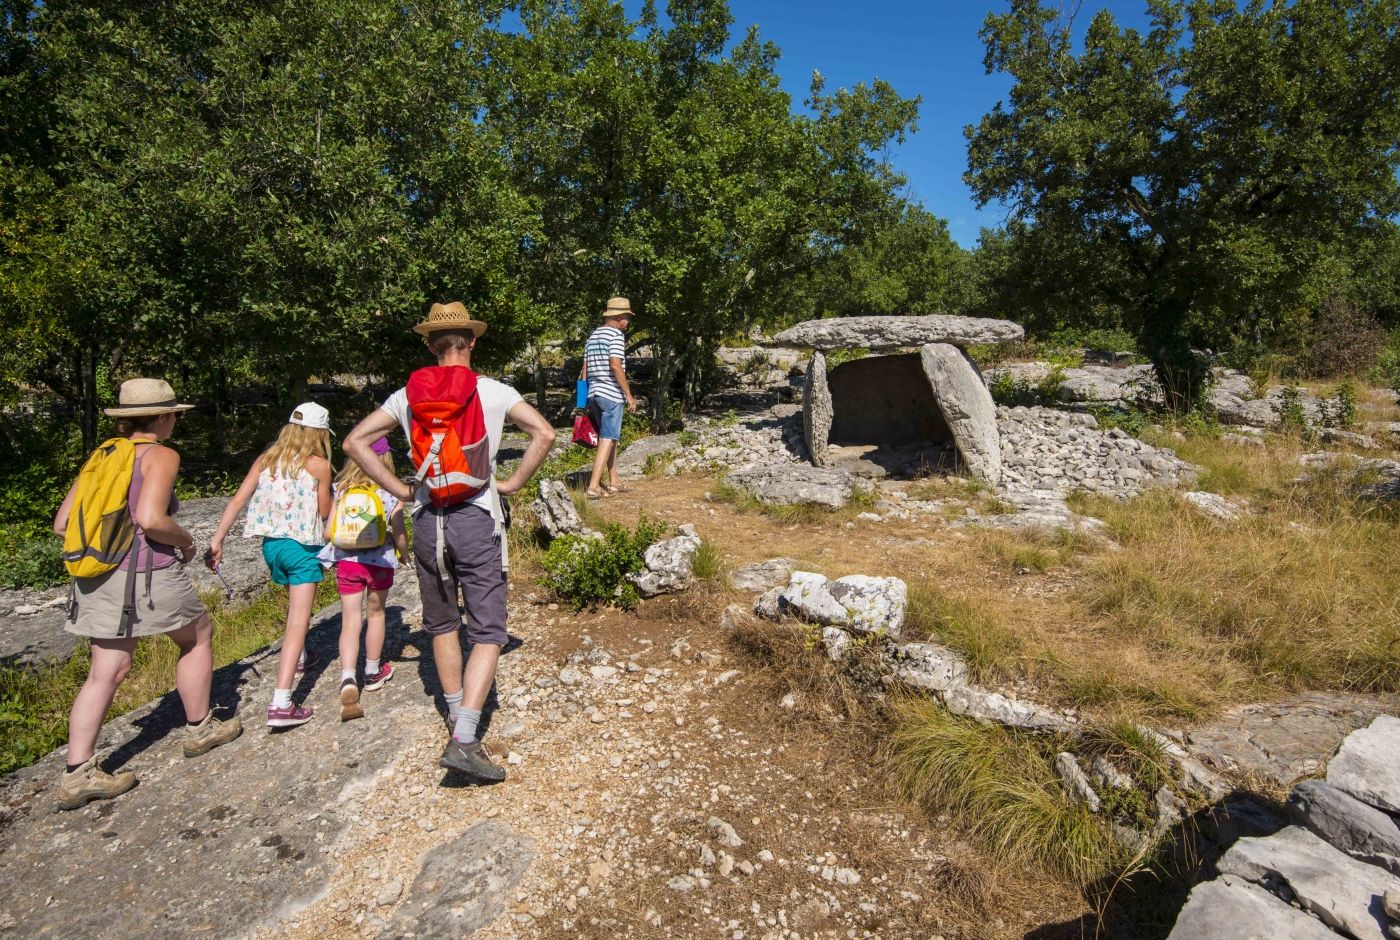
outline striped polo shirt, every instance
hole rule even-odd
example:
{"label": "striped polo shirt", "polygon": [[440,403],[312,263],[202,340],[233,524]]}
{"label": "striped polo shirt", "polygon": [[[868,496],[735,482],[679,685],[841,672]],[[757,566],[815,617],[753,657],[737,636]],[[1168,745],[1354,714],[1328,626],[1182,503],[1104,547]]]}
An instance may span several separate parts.
{"label": "striped polo shirt", "polygon": [[626,356],[623,332],[615,327],[601,326],[594,330],[585,344],[584,350],[589,396],[613,402],[625,402],[625,397],[610,367],[610,358],[617,358],[622,361],[624,369]]}

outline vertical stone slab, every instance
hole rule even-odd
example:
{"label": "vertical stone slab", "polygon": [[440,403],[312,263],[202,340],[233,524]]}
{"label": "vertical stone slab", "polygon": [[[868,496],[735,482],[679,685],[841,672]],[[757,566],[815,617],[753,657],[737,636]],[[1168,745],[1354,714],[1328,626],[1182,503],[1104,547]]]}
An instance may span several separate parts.
{"label": "vertical stone slab", "polygon": [[829,463],[829,439],[833,418],[833,405],[827,381],[826,356],[821,352],[814,353],[807,369],[803,400],[803,431],[810,458],[814,465],[825,468]]}
{"label": "vertical stone slab", "polygon": [[1002,467],[995,404],[976,366],[961,348],[945,343],[931,343],[921,347],[920,353],[923,370],[933,390],[934,397],[952,433],[957,449],[969,471],[976,478],[992,486],[999,484]]}

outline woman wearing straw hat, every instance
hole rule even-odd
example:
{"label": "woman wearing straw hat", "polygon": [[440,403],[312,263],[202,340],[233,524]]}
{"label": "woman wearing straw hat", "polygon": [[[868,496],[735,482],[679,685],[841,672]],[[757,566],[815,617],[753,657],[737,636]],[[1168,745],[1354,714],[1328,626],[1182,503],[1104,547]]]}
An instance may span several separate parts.
{"label": "woman wearing straw hat", "polygon": [[[66,631],[90,638],[91,661],[88,675],[74,702],[70,713],[67,767],[58,784],[58,807],[71,810],[92,801],[117,796],[133,787],[137,779],[130,770],[111,775],[98,766],[94,748],[107,710],[131,666],[133,652],[140,637],[165,634],[179,647],[176,684],[188,721],[183,749],[186,757],[196,757],[236,738],[242,730],[238,717],[223,722],[211,715],[210,692],[212,681],[212,623],[183,565],[194,557],[194,537],[173,519],[180,505],[173,488],[181,459],[176,451],[157,442],[172,435],[179,414],[194,406],[176,403],[172,388],[163,380],[141,378],[122,383],[118,407],[105,410],[116,419],[116,435],[130,440],[137,447],[126,507],[137,529],[130,551],[116,569],[96,577],[74,579],[75,609]],[[53,530],[61,536],[66,532],[77,488],[76,481],[55,515]],[[132,621],[124,625],[123,608],[133,567],[140,587]]]}

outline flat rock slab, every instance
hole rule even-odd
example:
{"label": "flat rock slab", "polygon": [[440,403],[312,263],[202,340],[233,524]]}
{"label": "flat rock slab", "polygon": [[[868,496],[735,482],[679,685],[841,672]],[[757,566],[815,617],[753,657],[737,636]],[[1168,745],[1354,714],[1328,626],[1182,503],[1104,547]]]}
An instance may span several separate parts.
{"label": "flat rock slab", "polygon": [[864,348],[877,351],[919,347],[931,343],[948,343],[961,346],[1010,342],[1024,338],[1024,328],[1007,320],[943,315],[922,316],[864,316],[832,318],[804,321],[776,335],[773,339],[775,345],[824,350]]}
{"label": "flat rock slab", "polygon": [[1305,780],[1294,787],[1287,800],[1287,811],[1295,820],[1343,851],[1359,855],[1400,857],[1400,829],[1392,817],[1322,780]]}
{"label": "flat rock slab", "polygon": [[1348,736],[1328,766],[1327,782],[1366,803],[1389,812],[1400,812],[1400,720],[1390,715],[1380,715],[1367,727]]}
{"label": "flat rock slab", "polygon": [[534,855],[534,840],[517,834],[502,824],[486,821],[473,825],[455,839],[426,852],[407,899],[395,918],[396,931],[423,937],[465,938],[491,922],[502,912],[511,890],[520,882]]}
{"label": "flat rock slab", "polygon": [[340,624],[338,604],[314,618],[308,645],[320,656],[295,693],[317,709],[309,724],[272,735],[263,723],[276,674],[276,646],[216,671],[213,698],[222,716],[235,709],[245,725],[241,738],[194,760],[181,755],[183,712],[174,693],[105,725],[98,746],[106,769],[133,769],[141,781],[130,793],[71,812],[56,812],[53,790],[64,763],[65,747],[0,782],[0,926],[25,937],[122,936],[167,937],[221,937],[271,926],[324,892],[336,865],[332,849],[374,785],[375,776],[397,760],[407,745],[401,730],[409,715],[436,708],[422,677],[436,690],[435,673],[430,654],[404,660],[400,654],[406,643],[431,651],[422,631],[409,632],[420,614],[416,580],[402,571],[388,600],[386,657],[400,663],[394,681],[365,696],[366,718],[342,724],[338,720],[338,673],[335,650]]}
{"label": "flat rock slab", "polygon": [[1286,891],[1303,908],[1334,929],[1360,940],[1385,940],[1387,920],[1383,907],[1383,897],[1386,891],[1400,889],[1400,881],[1381,868],[1355,860],[1303,827],[1291,826],[1271,836],[1241,839],[1222,856],[1217,866],[1222,875],[1233,875],[1278,891]]}
{"label": "flat rock slab", "polygon": [[834,418],[834,408],[828,383],[826,357],[817,352],[812,358],[804,378],[802,421],[804,438],[812,463],[820,468],[830,464],[829,441],[830,433]]}
{"label": "flat rock slab", "polygon": [[771,505],[788,505],[813,504],[835,509],[846,506],[856,485],[854,476],[847,471],[796,464],[747,467],[734,471],[726,476],[725,481],[728,485],[747,491],[761,502]]}
{"label": "flat rock slab", "polygon": [[988,485],[998,486],[1001,476],[1001,449],[995,404],[976,366],[962,349],[946,343],[932,343],[921,348],[920,355],[922,367],[932,389],[935,401],[952,434],[959,453],[970,474]]}
{"label": "flat rock slab", "polygon": [[617,457],[616,466],[620,477],[628,479],[641,479],[646,473],[648,460],[653,458],[661,459],[667,454],[679,450],[679,433],[654,435],[639,439],[622,450]]}
{"label": "flat rock slab", "polygon": [[1317,774],[1344,738],[1394,706],[1371,696],[1334,693],[1310,693],[1272,704],[1254,704],[1230,709],[1217,722],[1189,733],[1190,751],[1215,769],[1231,773],[1257,775],[1285,787],[1301,778]]}
{"label": "flat rock slab", "polygon": [[1262,888],[1240,878],[1226,876],[1195,886],[1179,915],[1168,940],[1336,940],[1338,935],[1314,917],[1282,901]]}

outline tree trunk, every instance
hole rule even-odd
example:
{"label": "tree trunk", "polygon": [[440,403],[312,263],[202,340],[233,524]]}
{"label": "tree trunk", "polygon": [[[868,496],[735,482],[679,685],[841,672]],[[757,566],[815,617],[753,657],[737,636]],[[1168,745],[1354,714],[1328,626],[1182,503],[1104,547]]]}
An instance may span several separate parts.
{"label": "tree trunk", "polygon": [[666,426],[666,408],[669,398],[670,386],[681,363],[670,343],[657,340],[654,344],[656,359],[655,387],[649,397],[648,412],[653,433],[664,433],[669,430]]}
{"label": "tree trunk", "polygon": [[1150,355],[1158,381],[1163,390],[1166,407],[1173,412],[1180,414],[1200,409],[1204,404],[1211,378],[1209,367],[1203,356],[1192,350],[1185,332],[1186,311],[1183,305],[1168,302],[1144,323],[1144,345]]}

